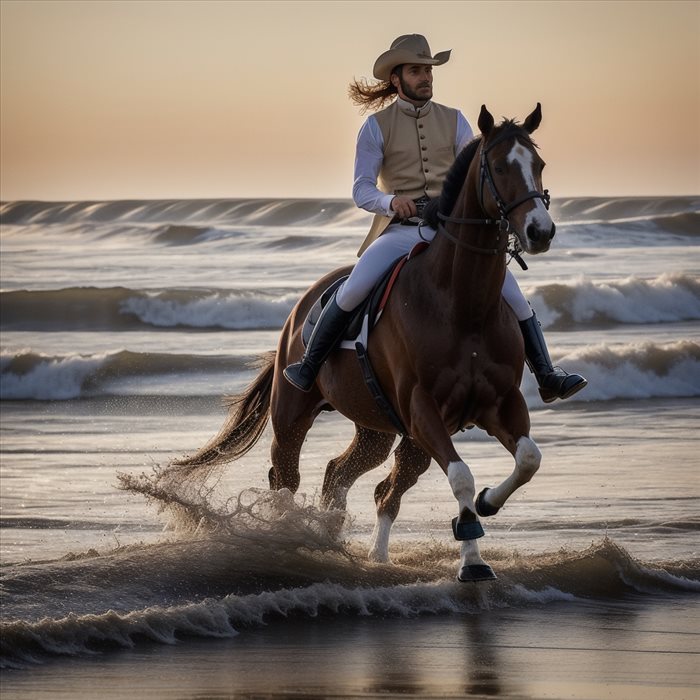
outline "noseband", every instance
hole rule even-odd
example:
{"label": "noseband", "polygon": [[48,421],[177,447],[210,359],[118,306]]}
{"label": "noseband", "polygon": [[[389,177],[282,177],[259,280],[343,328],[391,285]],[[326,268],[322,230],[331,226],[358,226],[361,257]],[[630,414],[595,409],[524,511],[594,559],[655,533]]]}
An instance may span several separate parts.
{"label": "noseband", "polygon": [[[503,141],[514,136],[513,131],[501,135],[485,147],[482,142],[480,156],[479,195],[479,205],[484,212],[484,185],[487,185],[499,211],[500,219],[487,218],[481,219],[462,218],[446,215],[438,211],[437,216],[441,221],[465,225],[477,225],[498,226],[499,233],[496,239],[496,248],[480,248],[472,245],[450,234],[443,225],[439,225],[438,230],[453,242],[472,251],[487,254],[499,254],[506,250],[508,239],[506,235],[504,244],[501,240],[501,233],[509,233],[511,229],[508,215],[519,206],[532,199],[541,199],[548,210],[550,203],[550,196],[547,188],[542,192],[530,191],[509,204],[505,204],[499,193],[492,175],[487,155],[494,147]],[[519,264],[524,265],[516,251],[514,255]]]}

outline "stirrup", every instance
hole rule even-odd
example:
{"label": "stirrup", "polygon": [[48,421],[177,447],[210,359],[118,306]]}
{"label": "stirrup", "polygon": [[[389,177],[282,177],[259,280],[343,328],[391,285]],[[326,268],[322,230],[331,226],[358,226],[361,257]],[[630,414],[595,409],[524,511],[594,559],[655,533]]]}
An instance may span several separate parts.
{"label": "stirrup", "polygon": [[336,298],[337,291],[329,300],[323,309],[317,321],[300,362],[290,364],[284,371],[284,375],[291,384],[301,390],[307,392],[311,390],[321,367],[336,345],[341,338],[352,312],[347,312],[337,305]]}

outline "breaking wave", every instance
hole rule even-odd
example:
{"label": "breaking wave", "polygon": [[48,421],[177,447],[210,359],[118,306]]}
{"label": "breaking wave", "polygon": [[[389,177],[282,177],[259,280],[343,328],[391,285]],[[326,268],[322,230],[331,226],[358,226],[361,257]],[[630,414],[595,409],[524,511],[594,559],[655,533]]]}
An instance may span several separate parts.
{"label": "breaking wave", "polygon": [[[3,351],[0,361],[0,397],[4,400],[60,400],[139,393],[145,380],[171,380],[172,388],[161,383],[154,387],[155,393],[176,391],[185,395],[192,387],[186,388],[182,381],[189,379],[228,376],[248,372],[255,356],[181,354],[137,352],[126,350],[105,353],[87,354],[48,355],[28,349]],[[587,346],[562,356],[553,353],[554,360],[565,366],[573,366],[589,380],[589,386],[570,401],[601,401],[623,399],[685,397],[700,396],[700,345],[690,339],[665,344],[639,343],[616,345],[603,344]],[[539,404],[535,385],[526,371],[524,387],[526,397],[534,406]],[[211,381],[208,389],[197,388],[196,394],[213,392],[218,397],[221,392],[221,382]]]}
{"label": "breaking wave", "polygon": [[565,224],[577,222],[603,222],[618,223],[646,221],[670,232],[683,233],[694,235],[700,234],[700,198],[696,196],[686,197],[580,197],[554,200],[553,217]]}
{"label": "breaking wave", "polygon": [[244,368],[249,358],[163,353],[144,353],[122,350],[115,352],[84,355],[76,354],[51,356],[29,350],[3,353],[0,362],[0,397],[4,400],[62,400],[91,397],[119,392],[120,385],[137,378],[223,373],[231,374]]}
{"label": "breaking wave", "polygon": [[74,287],[56,290],[8,291],[1,294],[3,312],[2,327],[6,330],[129,330],[146,327],[242,330],[280,328],[299,296],[298,292],[285,291],[213,290],[203,289],[135,290],[122,287],[103,288],[91,287]]}
{"label": "breaking wave", "polygon": [[600,325],[623,324],[650,324],[700,319],[700,278],[684,274],[664,274],[654,279],[630,277],[618,281],[602,282],[591,282],[581,277],[568,284],[552,283],[533,288],[529,293],[543,326],[557,330],[565,330],[580,325],[596,324]]}
{"label": "breaking wave", "polygon": [[321,510],[290,492],[244,491],[230,508],[198,503],[199,523],[179,513],[180,535],[171,541],[148,546],[134,545],[100,554],[94,551],[53,561],[5,566],[2,578],[4,596],[0,667],[26,667],[52,656],[92,653],[154,642],[172,644],[190,637],[230,637],[273,620],[319,617],[387,616],[409,618],[421,615],[468,614],[487,609],[547,604],[560,601],[688,593],[700,591],[700,562],[693,560],[650,564],[635,559],[608,537],[583,550],[527,555],[512,550],[486,549],[482,553],[498,573],[498,581],[478,586],[458,584],[453,578],[458,564],[458,545],[424,541],[405,542],[392,549],[393,566],[367,562],[363,546],[338,540],[336,534],[343,512]]}
{"label": "breaking wave", "polygon": [[610,346],[603,344],[587,347],[567,354],[562,360],[562,364],[573,366],[588,379],[588,387],[570,400],[588,401],[626,399],[640,399],[670,397],[689,397],[700,396],[700,345],[694,341],[683,340],[667,344],[639,343]]}
{"label": "breaking wave", "polygon": [[128,223],[169,224],[176,221],[180,224],[213,226],[290,225],[343,225],[366,220],[367,214],[357,209],[351,199],[205,199],[201,200],[133,200],[90,202],[54,202],[20,201],[0,204],[0,221],[6,225],[112,223]]}
{"label": "breaking wave", "polygon": [[[3,330],[132,330],[147,327],[239,330],[280,329],[303,290],[290,289],[249,290],[185,289],[144,290],[121,287],[72,287],[54,290],[22,290],[1,292]],[[629,277],[618,281],[592,282],[582,277],[568,283],[548,283],[527,290],[543,326],[556,330],[568,330],[579,326],[594,325],[667,323],[700,319],[700,279],[688,274],[664,274],[652,279]]]}
{"label": "breaking wave", "polygon": [[[357,243],[347,239],[347,229],[354,229],[353,234],[369,226],[370,214],[358,209],[350,199],[242,199],[238,200],[164,200],[84,202],[11,202],[0,204],[0,221],[3,226],[3,236],[25,238],[30,235],[47,244],[55,242],[65,244],[68,236],[77,242],[93,241],[102,248],[129,247],[137,236],[147,244],[160,247],[209,245],[213,240],[235,245],[238,249],[295,251],[306,250],[333,250],[339,245],[347,255]],[[686,244],[700,234],[700,198],[684,197],[611,198],[575,198],[554,200],[551,210],[567,246],[575,248],[581,245],[629,246],[631,240],[649,246]]]}

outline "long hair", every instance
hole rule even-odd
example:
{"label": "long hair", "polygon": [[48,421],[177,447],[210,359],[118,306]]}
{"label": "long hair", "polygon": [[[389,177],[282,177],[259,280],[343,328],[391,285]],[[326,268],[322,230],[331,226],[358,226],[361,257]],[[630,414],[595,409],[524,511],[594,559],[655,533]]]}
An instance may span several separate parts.
{"label": "long hair", "polygon": [[[397,97],[398,93],[397,88],[389,81],[374,80],[370,81],[365,78],[359,80],[355,79],[350,83],[348,90],[348,94],[352,102],[360,107],[360,113],[364,114],[369,111],[377,111],[393,101]],[[400,74],[402,66],[398,65],[392,70],[392,74]]]}

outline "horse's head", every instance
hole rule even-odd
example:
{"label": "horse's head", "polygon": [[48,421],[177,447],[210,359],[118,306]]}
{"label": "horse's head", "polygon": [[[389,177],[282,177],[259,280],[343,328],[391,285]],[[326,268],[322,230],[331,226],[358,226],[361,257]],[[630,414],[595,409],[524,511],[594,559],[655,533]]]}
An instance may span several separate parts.
{"label": "horse's head", "polygon": [[526,119],[523,126],[509,119],[494,127],[494,118],[483,104],[477,123],[482,134],[480,158],[479,195],[482,208],[489,216],[506,221],[510,231],[517,237],[523,250],[528,253],[535,254],[547,251],[555,234],[555,225],[548,212],[549,200],[548,192],[542,189],[542,171],[545,165],[530,137],[540,124],[542,116],[540,102]]}

